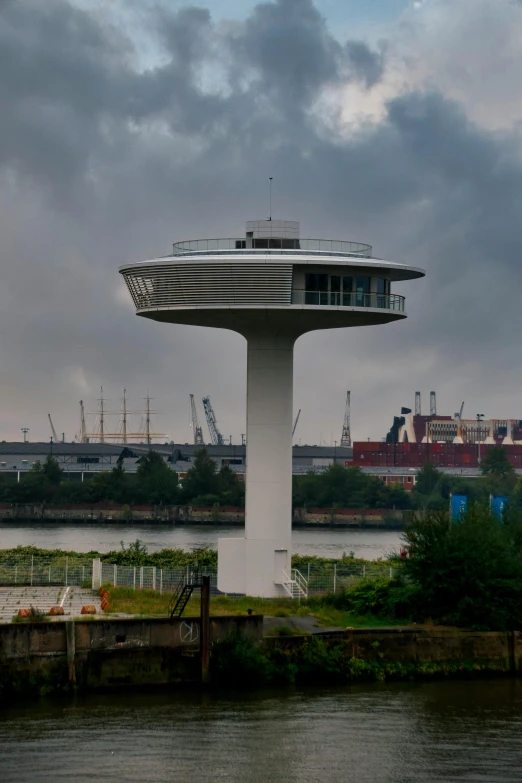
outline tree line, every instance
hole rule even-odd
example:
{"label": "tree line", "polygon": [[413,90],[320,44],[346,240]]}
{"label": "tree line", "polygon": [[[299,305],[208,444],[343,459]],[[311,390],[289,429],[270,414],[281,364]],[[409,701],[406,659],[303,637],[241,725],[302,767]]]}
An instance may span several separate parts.
{"label": "tree line", "polygon": [[[120,462],[110,470],[97,473],[84,482],[69,480],[54,457],[48,456],[43,463],[37,463],[16,483],[0,478],[0,502],[62,504],[111,503],[122,505],[156,505],[245,506],[245,485],[225,463],[219,470],[204,448],[196,453],[192,466],[182,481],[157,452],[151,450],[140,459],[136,473],[127,473]],[[413,490],[407,493],[402,484],[386,485],[379,477],[366,475],[360,468],[333,464],[320,474],[312,471],[293,479],[293,508],[324,508],[387,509],[434,511],[448,510],[450,494],[467,494],[469,503],[488,504],[490,495],[508,496],[510,505],[522,509],[522,488],[502,446],[489,450],[481,466],[481,477],[469,478],[444,474],[429,462],[418,472]]]}

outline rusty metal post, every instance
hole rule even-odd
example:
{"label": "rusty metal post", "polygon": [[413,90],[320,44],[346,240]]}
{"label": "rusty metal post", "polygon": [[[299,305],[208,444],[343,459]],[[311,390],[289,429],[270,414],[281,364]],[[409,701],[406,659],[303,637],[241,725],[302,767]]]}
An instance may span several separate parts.
{"label": "rusty metal post", "polygon": [[75,651],[75,624],[74,620],[64,622],[65,627],[68,668],[68,674],[69,684],[74,686],[76,682]]}
{"label": "rusty metal post", "polygon": [[203,576],[201,582],[201,616],[200,620],[201,624],[201,665],[202,683],[208,683],[210,676],[210,576]]}

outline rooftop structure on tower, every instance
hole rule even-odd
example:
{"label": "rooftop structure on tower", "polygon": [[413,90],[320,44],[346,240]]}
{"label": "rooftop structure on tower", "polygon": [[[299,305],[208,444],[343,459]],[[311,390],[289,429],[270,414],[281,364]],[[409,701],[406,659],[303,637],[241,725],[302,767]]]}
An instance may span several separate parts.
{"label": "rooftop structure on tower", "polygon": [[297,221],[263,220],[247,222],[245,237],[189,240],[175,243],[170,256],[124,265],[121,269],[139,316],[165,322],[223,328],[239,332],[247,339],[247,429],[246,524],[244,538],[220,539],[218,546],[218,586],[221,591],[259,596],[294,595],[303,590],[303,583],[291,569],[293,374],[293,353],[295,341],[308,331],[390,323],[406,317],[404,297],[390,290],[395,282],[423,277],[423,270],[372,257],[372,246],[358,242],[301,238]]}

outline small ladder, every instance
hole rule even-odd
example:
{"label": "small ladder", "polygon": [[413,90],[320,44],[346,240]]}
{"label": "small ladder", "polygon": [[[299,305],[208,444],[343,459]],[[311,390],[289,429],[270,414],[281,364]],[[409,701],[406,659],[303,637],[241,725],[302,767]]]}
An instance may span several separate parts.
{"label": "small ladder", "polygon": [[199,571],[194,569],[188,577],[183,577],[176,589],[173,593],[169,603],[168,611],[171,620],[175,617],[181,617],[195,589],[201,587]]}

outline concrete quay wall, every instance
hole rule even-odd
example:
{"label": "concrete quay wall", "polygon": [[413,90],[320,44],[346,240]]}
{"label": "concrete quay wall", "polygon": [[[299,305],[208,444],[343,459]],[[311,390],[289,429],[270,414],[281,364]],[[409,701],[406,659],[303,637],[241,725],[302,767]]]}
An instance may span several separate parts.
{"label": "concrete quay wall", "polygon": [[[344,656],[383,663],[430,664],[449,664],[468,663],[494,671],[517,674],[522,674],[522,631],[488,632],[446,629],[417,630],[410,628],[401,629],[387,628],[361,628],[321,634],[321,639],[329,646],[341,645],[344,649]],[[266,645],[291,651],[309,643],[313,637],[276,637],[264,639]]]}
{"label": "concrete quay wall", "polygon": [[[243,508],[229,507],[178,506],[120,506],[103,504],[55,506],[47,506],[43,504],[5,504],[0,504],[0,520],[24,521],[45,520],[50,522],[63,521],[87,523],[133,522],[168,523],[184,525],[207,524],[211,525],[242,526],[245,522],[245,512]],[[409,516],[408,512],[397,510],[375,509],[340,509],[296,508],[293,512],[293,527],[386,527],[394,529],[402,529]]]}
{"label": "concrete quay wall", "polygon": [[[0,684],[14,682],[23,690],[24,680],[50,677],[54,684],[75,684],[85,689],[110,688],[133,685],[167,685],[181,683],[199,682],[201,678],[200,645],[200,617],[183,617],[182,618],[116,619],[0,625]],[[263,617],[259,615],[246,616],[218,616],[210,618],[210,643],[219,642],[234,632],[256,641],[262,641]]]}

